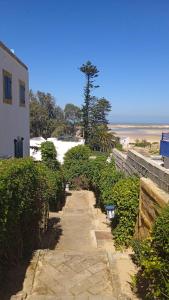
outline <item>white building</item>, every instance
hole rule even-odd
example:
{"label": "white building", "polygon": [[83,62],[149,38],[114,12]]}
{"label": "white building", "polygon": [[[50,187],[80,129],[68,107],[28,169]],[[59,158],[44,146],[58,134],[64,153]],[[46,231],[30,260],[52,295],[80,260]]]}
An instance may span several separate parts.
{"label": "white building", "polygon": [[129,137],[120,137],[120,144],[124,147],[122,148],[127,148],[129,145],[130,141]]}
{"label": "white building", "polygon": [[[80,145],[84,145],[84,140],[82,139],[78,141],[80,142],[62,141],[61,141],[56,138],[48,138],[47,141],[49,141],[53,142],[54,145],[57,152],[57,158],[60,163],[63,164],[64,160],[64,156],[68,150],[69,150],[73,147]],[[35,160],[40,161],[41,159],[41,149],[40,151],[41,143],[42,143],[46,140],[41,137],[35,137],[30,140],[30,157],[31,155],[34,159]]]}
{"label": "white building", "polygon": [[9,49],[0,41],[0,158],[29,156],[29,97],[28,74],[28,68],[20,59],[16,57],[14,53]]}

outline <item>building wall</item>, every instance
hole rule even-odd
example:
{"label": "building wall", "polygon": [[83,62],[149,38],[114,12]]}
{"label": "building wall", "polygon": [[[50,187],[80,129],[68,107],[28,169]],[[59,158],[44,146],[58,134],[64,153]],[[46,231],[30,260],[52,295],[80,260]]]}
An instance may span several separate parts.
{"label": "building wall", "polygon": [[118,169],[123,170],[126,174],[127,175],[136,175],[140,177],[144,177],[149,178],[155,183],[163,190],[167,192],[169,192],[169,170],[164,168],[160,166],[150,159],[144,156],[133,150],[128,151],[128,154],[126,155],[114,148],[113,152],[113,156],[115,160],[116,166]]}
{"label": "building wall", "polygon": [[[4,49],[0,47],[0,157],[14,156],[14,139],[17,139],[17,137],[24,137],[23,148],[24,156],[29,156],[29,95],[28,76],[28,72],[26,68],[21,64]],[[3,103],[3,69],[7,71],[12,74],[12,104]],[[19,105],[19,80],[25,81],[25,97],[26,103],[23,107]]]}

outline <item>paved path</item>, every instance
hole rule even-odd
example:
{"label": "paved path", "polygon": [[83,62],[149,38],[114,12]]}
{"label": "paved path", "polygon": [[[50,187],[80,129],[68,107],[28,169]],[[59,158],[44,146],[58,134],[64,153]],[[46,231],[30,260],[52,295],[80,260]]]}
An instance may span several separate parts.
{"label": "paved path", "polygon": [[60,227],[58,232],[60,235],[58,242],[53,250],[41,251],[36,261],[33,265],[34,271],[32,282],[30,283],[29,273],[33,271],[29,270],[24,285],[26,292],[26,299],[33,300],[52,300],[57,299],[64,300],[90,300],[94,299],[101,300],[120,300],[133,299],[121,294],[117,271],[114,261],[109,253],[114,251],[113,244],[111,239],[110,230],[103,221],[101,228],[99,224],[99,218],[106,217],[100,211],[94,208],[94,198],[93,193],[86,191],[74,191],[67,197],[67,201],[63,211],[59,213],[60,219],[60,223],[56,225]]}

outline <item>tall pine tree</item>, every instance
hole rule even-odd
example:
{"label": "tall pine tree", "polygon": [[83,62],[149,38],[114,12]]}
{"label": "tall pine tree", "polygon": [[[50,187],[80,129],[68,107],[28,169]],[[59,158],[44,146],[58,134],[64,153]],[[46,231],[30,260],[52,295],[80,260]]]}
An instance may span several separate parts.
{"label": "tall pine tree", "polygon": [[83,119],[84,135],[85,142],[87,145],[89,141],[90,131],[90,108],[92,101],[92,97],[91,95],[92,89],[96,88],[99,86],[95,86],[94,83],[95,80],[94,80],[98,75],[99,72],[96,66],[92,65],[93,64],[89,61],[87,61],[86,64],[84,64],[80,67],[80,71],[84,73],[86,78],[86,85],[84,89],[84,104],[82,110],[83,115]]}

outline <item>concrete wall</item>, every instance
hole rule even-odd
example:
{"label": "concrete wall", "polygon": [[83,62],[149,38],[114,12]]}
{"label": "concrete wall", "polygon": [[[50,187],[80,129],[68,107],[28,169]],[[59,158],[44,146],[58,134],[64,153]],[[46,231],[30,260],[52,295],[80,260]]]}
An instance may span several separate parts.
{"label": "concrete wall", "polygon": [[128,151],[128,154],[126,155],[114,148],[113,152],[113,156],[115,160],[116,166],[118,169],[123,170],[126,174],[127,175],[132,175],[136,174],[140,177],[144,177],[149,178],[155,183],[163,190],[167,192],[169,192],[169,170],[162,167],[157,164],[152,160],[144,156],[133,150]]}
{"label": "concrete wall", "polygon": [[[29,95],[28,76],[28,72],[24,65],[17,60],[14,55],[10,55],[9,51],[5,50],[0,43],[0,157],[14,156],[14,139],[17,139],[17,137],[23,137],[24,139],[23,143],[24,147],[23,152],[24,150],[24,156],[29,156]],[[5,70],[12,74],[12,104],[8,104],[3,102],[3,70]],[[19,80],[24,81],[25,86],[26,106],[19,106]]]}
{"label": "concrete wall", "polygon": [[150,236],[151,230],[156,218],[160,213],[161,209],[169,203],[169,170],[164,168],[160,166],[150,159],[145,157],[133,150],[129,151],[127,155],[124,154],[116,149],[113,149],[113,155],[117,168],[124,171],[128,176],[137,174],[140,178],[140,186],[139,207],[139,211],[135,231],[135,238],[141,239]]}
{"label": "concrete wall", "polygon": [[159,215],[162,208],[169,204],[169,194],[160,189],[153,181],[147,178],[141,178],[140,181],[140,191],[139,208],[139,212],[136,225],[135,232],[135,238],[140,239],[150,236],[151,231],[155,220],[158,215]]}

